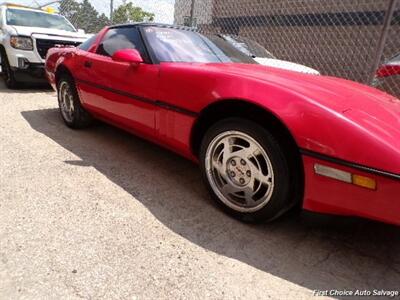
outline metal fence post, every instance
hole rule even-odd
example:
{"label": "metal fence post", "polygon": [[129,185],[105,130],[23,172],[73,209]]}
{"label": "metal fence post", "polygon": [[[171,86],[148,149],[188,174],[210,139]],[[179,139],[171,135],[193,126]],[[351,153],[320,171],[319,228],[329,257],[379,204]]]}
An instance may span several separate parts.
{"label": "metal fence post", "polygon": [[190,26],[192,27],[194,24],[194,12],[195,4],[195,0],[193,0],[191,1],[190,14]]}
{"label": "metal fence post", "polygon": [[387,12],[386,12],[382,30],[381,34],[376,51],[376,53],[371,70],[367,83],[369,84],[373,81],[375,74],[375,73],[379,66],[386,42],[387,38],[390,28],[396,6],[399,0],[389,0],[389,4]]}

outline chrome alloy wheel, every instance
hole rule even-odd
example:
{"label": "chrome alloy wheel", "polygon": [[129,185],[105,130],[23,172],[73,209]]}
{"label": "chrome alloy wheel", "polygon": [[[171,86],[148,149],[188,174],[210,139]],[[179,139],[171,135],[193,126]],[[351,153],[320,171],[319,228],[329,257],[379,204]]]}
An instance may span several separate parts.
{"label": "chrome alloy wheel", "polygon": [[249,135],[239,131],[227,131],[220,134],[213,139],[207,148],[205,164],[207,178],[213,190],[222,202],[229,207],[239,212],[249,213],[257,211],[264,207],[270,201],[274,188],[274,174],[272,164],[267,154],[260,144]]}
{"label": "chrome alloy wheel", "polygon": [[74,112],[74,97],[71,88],[68,83],[68,82],[63,81],[60,86],[59,89],[59,103],[61,112],[64,118],[67,122],[73,122]]}

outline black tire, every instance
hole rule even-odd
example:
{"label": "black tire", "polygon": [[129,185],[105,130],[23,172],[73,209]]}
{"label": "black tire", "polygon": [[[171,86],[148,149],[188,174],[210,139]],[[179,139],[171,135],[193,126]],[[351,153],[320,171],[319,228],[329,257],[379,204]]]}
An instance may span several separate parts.
{"label": "black tire", "polygon": [[[85,128],[93,124],[93,117],[82,107],[81,103],[74,81],[72,77],[64,73],[60,78],[57,83],[57,91],[58,99],[60,114],[63,120],[67,126],[74,129],[78,129]],[[70,94],[71,93],[73,105],[73,113],[71,113],[71,117],[67,118],[63,112],[61,89],[65,87],[69,89]]]}
{"label": "black tire", "polygon": [[16,89],[20,87],[20,83],[16,80],[14,71],[11,69],[6,52],[5,52],[4,48],[1,48],[0,52],[1,56],[1,60],[2,74],[4,82],[7,88],[12,89]]}
{"label": "black tire", "polygon": [[[218,122],[211,127],[206,133],[202,141],[200,152],[200,165],[204,181],[212,196],[223,210],[235,218],[245,222],[251,222],[255,223],[272,221],[280,216],[298,203],[299,198],[292,194],[300,189],[296,188],[301,184],[299,175],[293,176],[293,172],[300,174],[300,170],[293,170],[293,166],[290,158],[288,158],[287,152],[274,136],[266,129],[256,123],[240,118],[229,118]],[[216,185],[210,182],[211,171],[207,174],[207,166],[206,157],[208,149],[215,139],[225,132],[234,132],[232,131],[244,133],[249,136],[261,146],[268,158],[272,167],[274,180],[272,191],[266,204],[258,210],[249,212],[238,211],[227,205],[221,198],[224,195],[218,195],[214,190]],[[221,169],[227,170],[225,167]]]}

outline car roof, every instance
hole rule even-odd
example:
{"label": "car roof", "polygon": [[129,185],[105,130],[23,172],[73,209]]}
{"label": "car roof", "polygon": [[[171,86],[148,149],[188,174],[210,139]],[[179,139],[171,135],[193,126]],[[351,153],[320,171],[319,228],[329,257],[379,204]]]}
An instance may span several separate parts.
{"label": "car roof", "polygon": [[400,52],[398,53],[389,59],[389,61],[395,60],[397,60],[395,61],[400,60]]}
{"label": "car roof", "polygon": [[110,29],[115,28],[134,27],[145,27],[150,26],[154,27],[167,28],[171,28],[180,30],[195,31],[196,31],[196,29],[192,27],[183,26],[167,24],[160,23],[146,22],[134,22],[136,23],[122,24],[121,24],[109,26]]}

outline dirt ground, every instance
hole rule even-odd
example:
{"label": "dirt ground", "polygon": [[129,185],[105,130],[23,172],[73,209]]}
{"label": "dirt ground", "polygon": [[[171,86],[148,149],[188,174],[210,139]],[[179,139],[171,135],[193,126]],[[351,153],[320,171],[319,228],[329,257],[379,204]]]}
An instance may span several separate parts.
{"label": "dirt ground", "polygon": [[[246,225],[231,219],[214,206],[201,182],[197,166],[163,149],[107,125],[100,124],[86,130],[74,131],[65,127],[58,114],[55,92],[48,90],[34,89],[15,91],[7,90],[0,85],[0,299],[7,299],[291,299],[313,299],[313,290],[371,290],[375,289],[394,290],[400,288],[400,228],[364,220],[291,213],[279,221],[264,225]],[[334,298],[346,298],[337,294]]]}

